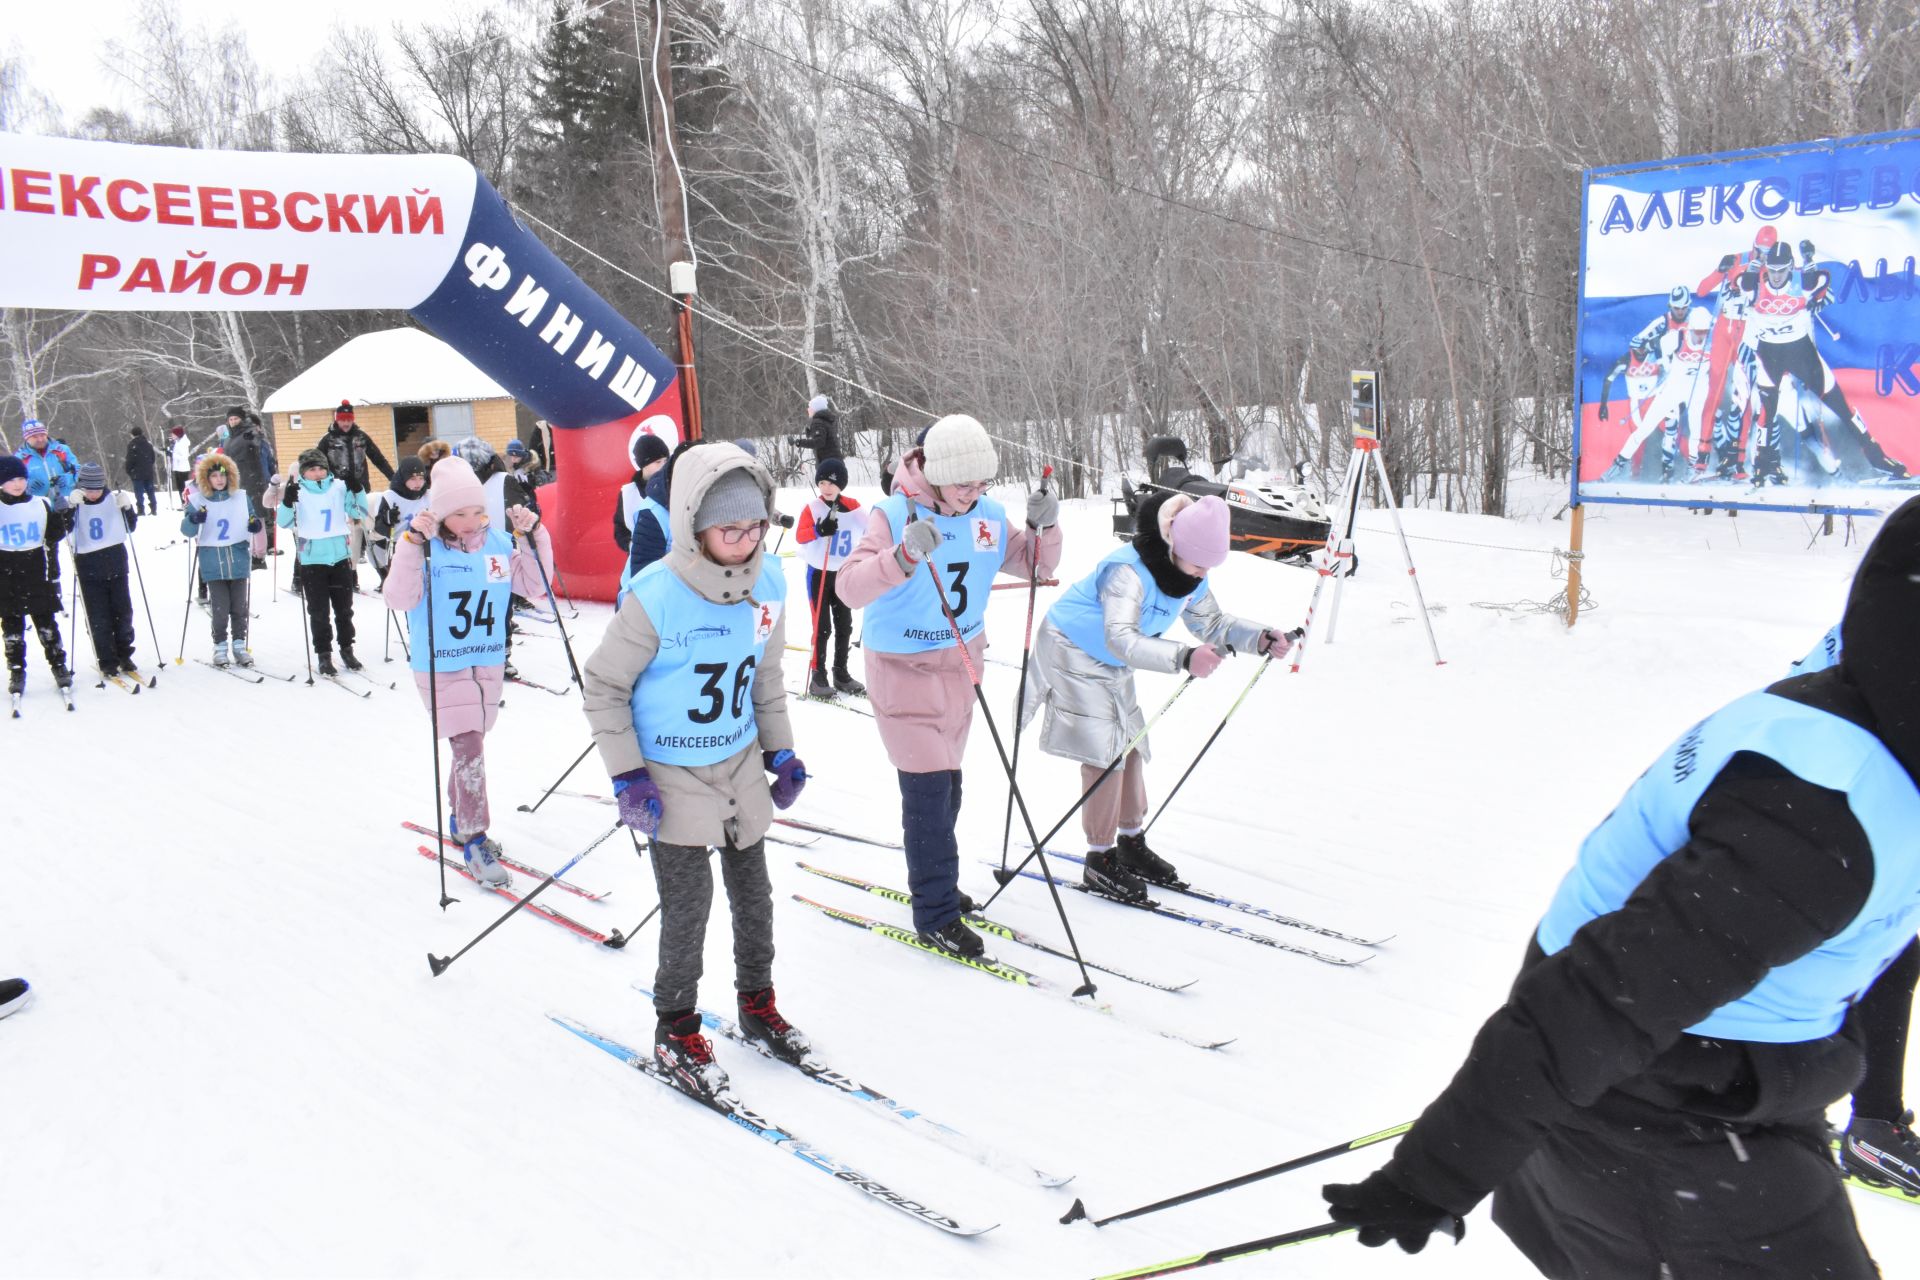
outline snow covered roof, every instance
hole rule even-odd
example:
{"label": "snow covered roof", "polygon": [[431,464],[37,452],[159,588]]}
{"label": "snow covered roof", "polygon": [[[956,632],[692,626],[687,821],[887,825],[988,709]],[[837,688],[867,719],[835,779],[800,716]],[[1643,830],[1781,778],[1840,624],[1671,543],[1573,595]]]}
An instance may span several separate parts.
{"label": "snow covered roof", "polygon": [[397,328],[355,337],[266,398],[262,411],[271,412],[330,409],[344,399],[357,405],[438,403],[510,398],[510,393],[443,341],[419,329]]}

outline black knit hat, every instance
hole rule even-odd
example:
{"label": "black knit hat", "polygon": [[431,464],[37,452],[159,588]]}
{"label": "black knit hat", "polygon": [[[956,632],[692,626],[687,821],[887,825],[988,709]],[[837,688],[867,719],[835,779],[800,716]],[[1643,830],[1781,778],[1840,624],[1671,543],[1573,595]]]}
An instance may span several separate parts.
{"label": "black knit hat", "polygon": [[654,434],[642,434],[636,440],[633,446],[633,460],[636,469],[642,469],[654,462],[666,460],[670,456],[671,450],[665,440]]}
{"label": "black knit hat", "polygon": [[827,457],[819,460],[815,468],[814,479],[816,483],[829,482],[843,489],[848,485],[848,470],[843,459],[836,457]]}
{"label": "black knit hat", "polygon": [[249,415],[244,406],[235,405],[230,407],[225,415],[229,418],[239,418],[245,421]]}

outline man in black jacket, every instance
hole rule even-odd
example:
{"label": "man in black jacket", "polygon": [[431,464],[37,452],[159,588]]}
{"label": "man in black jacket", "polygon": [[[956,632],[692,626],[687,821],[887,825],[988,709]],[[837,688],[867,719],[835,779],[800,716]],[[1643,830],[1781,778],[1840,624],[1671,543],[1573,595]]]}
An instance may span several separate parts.
{"label": "man in black jacket", "polygon": [[[394,469],[374,442],[355,423],[353,406],[344,399],[336,410],[330,427],[316,447],[326,456],[334,476],[343,481],[349,492],[365,496],[370,492],[369,461],[391,485],[394,477]],[[370,518],[349,521],[349,541],[353,561],[356,565],[364,561],[366,545],[371,532]]]}
{"label": "man in black jacket", "polygon": [[1546,1276],[1559,1280],[1670,1275],[1679,1280],[1868,1279],[1878,1274],[1860,1239],[1830,1152],[1825,1109],[1858,1081],[1863,1060],[1853,1006],[1874,1000],[1878,977],[1912,942],[1920,911],[1920,662],[1920,498],[1890,515],[1857,572],[1842,623],[1847,644],[1835,668],[1782,681],[1730,704],[1691,729],[1645,772],[1586,842],[1539,926],[1507,1003],[1486,1022],[1454,1080],[1423,1113],[1389,1163],[1362,1183],[1324,1187],[1335,1220],[1359,1226],[1361,1244],[1419,1250],[1435,1230],[1458,1233],[1461,1217],[1492,1192],[1494,1221]]}
{"label": "man in black jacket", "polygon": [[[233,406],[227,412],[228,437],[222,449],[234,462],[240,473],[242,488],[252,500],[256,512],[265,511],[265,493],[278,469],[274,447],[259,418],[244,406]],[[264,557],[274,542],[275,522],[264,521],[262,531],[253,535],[252,568],[259,569],[267,567]]]}
{"label": "man in black jacket", "polygon": [[122,463],[130,485],[134,492],[136,514],[157,514],[157,494],[155,478],[157,455],[153,444],[147,439],[143,427],[136,425],[129,429],[130,437]]}

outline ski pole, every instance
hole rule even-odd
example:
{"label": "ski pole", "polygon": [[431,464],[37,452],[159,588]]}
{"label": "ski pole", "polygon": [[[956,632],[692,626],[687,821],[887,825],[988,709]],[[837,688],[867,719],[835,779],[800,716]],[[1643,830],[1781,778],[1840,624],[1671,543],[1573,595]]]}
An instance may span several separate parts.
{"label": "ski pole", "polygon": [[[452,956],[443,958],[428,952],[428,962],[433,976],[438,976],[514,914],[531,902],[624,825],[617,822],[557,870],[551,873],[534,889],[516,902],[505,912]],[[444,875],[445,862],[443,856],[439,861]],[[436,770],[438,756],[436,738]]]}
{"label": "ski pole", "polygon": [[1354,1226],[1336,1222],[1328,1222],[1313,1226],[1220,1248],[1146,1267],[1107,1275],[1097,1280],[1137,1280],[1168,1275],[1342,1234],[1357,1230]]}
{"label": "ski pole", "polygon": [[198,557],[197,539],[189,539],[189,574],[180,641],[176,659],[176,666],[184,664],[184,643],[194,601],[194,588],[197,577]]}
{"label": "ski pole", "polygon": [[1105,767],[1100,774],[1042,839],[1033,842],[1033,848],[1018,866],[1011,869],[996,869],[993,874],[1000,887],[976,909],[983,912],[1071,819],[1145,738],[1154,725],[1171,707],[1196,678],[1189,674],[1178,686],[1162,706]]}
{"label": "ski pole", "polygon": [[1155,824],[1213,744],[1218,738],[1260,678],[1273,662],[1274,649],[1270,647],[1250,679],[1231,705],[1217,726],[1142,830],[1142,837]]}
{"label": "ski pole", "polygon": [[813,599],[811,647],[809,651],[808,688],[809,694],[818,672],[821,652],[824,646],[824,638],[821,625],[828,572],[824,563],[828,556],[823,556],[823,566],[816,571],[819,575],[818,586]]}
{"label": "ski pole", "polygon": [[[613,949],[623,949],[655,915],[659,913],[662,904],[658,902],[632,930],[624,933],[616,929],[605,945]],[[637,835],[629,827],[629,833],[637,856],[644,858],[647,853],[641,849]],[[657,860],[657,849],[651,836],[648,842],[649,849],[654,852]]]}
{"label": "ski pole", "polygon": [[[999,759],[1033,847],[1028,860],[1038,855],[1046,882],[1074,959],[1083,979],[1083,985],[1072,993],[1074,997],[1094,995],[1097,989],[1081,955],[1059,891],[1047,867],[1042,843],[1038,838],[997,727],[985,698],[980,676],[933,560],[929,557],[926,563],[943,614],[953,634],[960,657],[982,715],[986,722]],[[1029,549],[1030,556],[1038,556],[1037,538]],[[915,508],[909,498],[908,508],[910,515]]]}
{"label": "ski pole", "polygon": [[387,612],[385,626],[383,634],[383,663],[391,663],[391,643],[393,623],[393,614],[391,608]]}
{"label": "ski pole", "polygon": [[307,669],[307,685],[314,686],[314,669],[311,638],[312,610],[309,598],[309,584],[305,582],[301,574],[296,551],[296,562],[294,570],[294,580],[298,588],[298,594],[302,602],[303,620],[301,631]]}
{"label": "ski pole", "polygon": [[539,799],[531,806],[523,804],[517,807],[518,811],[529,813],[535,813],[586,758],[593,749],[591,741],[554,783],[550,785]]}
{"label": "ski pole", "polygon": [[[434,589],[431,566],[431,537],[422,537],[424,593],[427,602],[430,724],[433,756],[435,823],[436,834],[443,838],[447,828],[444,819],[439,746],[436,653],[434,643],[436,631],[433,619],[433,599]],[[446,865],[444,856],[436,858],[440,879],[440,905],[443,911],[453,902],[458,901],[447,894]],[[437,964],[433,970],[436,976],[449,960]],[[434,957],[429,953],[430,965],[435,965]],[[466,948],[452,958],[464,953]],[[549,876],[548,883],[555,877]]]}
{"label": "ski pole", "polygon": [[[1021,727],[1032,640],[1033,622],[1037,593],[1038,577],[1037,558],[1030,558],[1029,591],[1019,683],[1014,712],[1015,738],[1012,755],[1012,766],[1016,775],[1021,745]],[[1003,825],[1002,870],[1006,868],[1014,800],[1010,789]],[[1043,469],[1039,490],[1045,494],[1047,482],[1053,470],[1050,464]],[[1038,537],[1038,530],[1033,530],[1034,536]]]}
{"label": "ski pole", "polygon": [[1181,1205],[1318,1163],[1331,1158],[1404,1135],[1413,1126],[1410,1121],[1395,1126],[1239,1176],[1096,1220],[1089,1217],[1081,1200],[1077,1198],[1070,1209],[1060,1220],[1063,1225],[1084,1220],[1097,1227]]}
{"label": "ski pole", "polygon": [[164,659],[158,648],[159,640],[150,605],[149,599],[144,586],[144,578],[140,566],[134,542],[129,529],[127,544],[141,594],[143,609],[148,619],[150,632],[156,651],[156,659],[163,667]]}
{"label": "ski pole", "polygon": [[555,609],[555,621],[569,664],[572,680],[581,689],[584,698],[584,685],[569,638],[560,615],[559,602],[554,593],[538,549],[530,535],[515,532],[515,539],[524,538],[541,577],[543,587]]}

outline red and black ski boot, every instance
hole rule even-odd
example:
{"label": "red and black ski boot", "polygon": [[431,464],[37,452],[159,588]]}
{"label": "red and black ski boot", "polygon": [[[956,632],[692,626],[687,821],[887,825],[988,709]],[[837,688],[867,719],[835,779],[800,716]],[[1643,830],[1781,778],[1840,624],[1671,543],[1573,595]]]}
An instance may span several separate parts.
{"label": "red and black ski boot", "polygon": [[747,1037],[766,1047],[776,1058],[798,1066],[812,1052],[808,1038],[785,1019],[777,1008],[774,989],[770,987],[761,990],[738,993],[738,1009],[741,1029]]}
{"label": "red and black ski boot", "polygon": [[715,1061],[711,1044],[701,1032],[702,1023],[697,1010],[661,1015],[656,1027],[655,1056],[673,1085],[703,1103],[712,1103],[728,1091],[729,1081],[726,1073]]}

